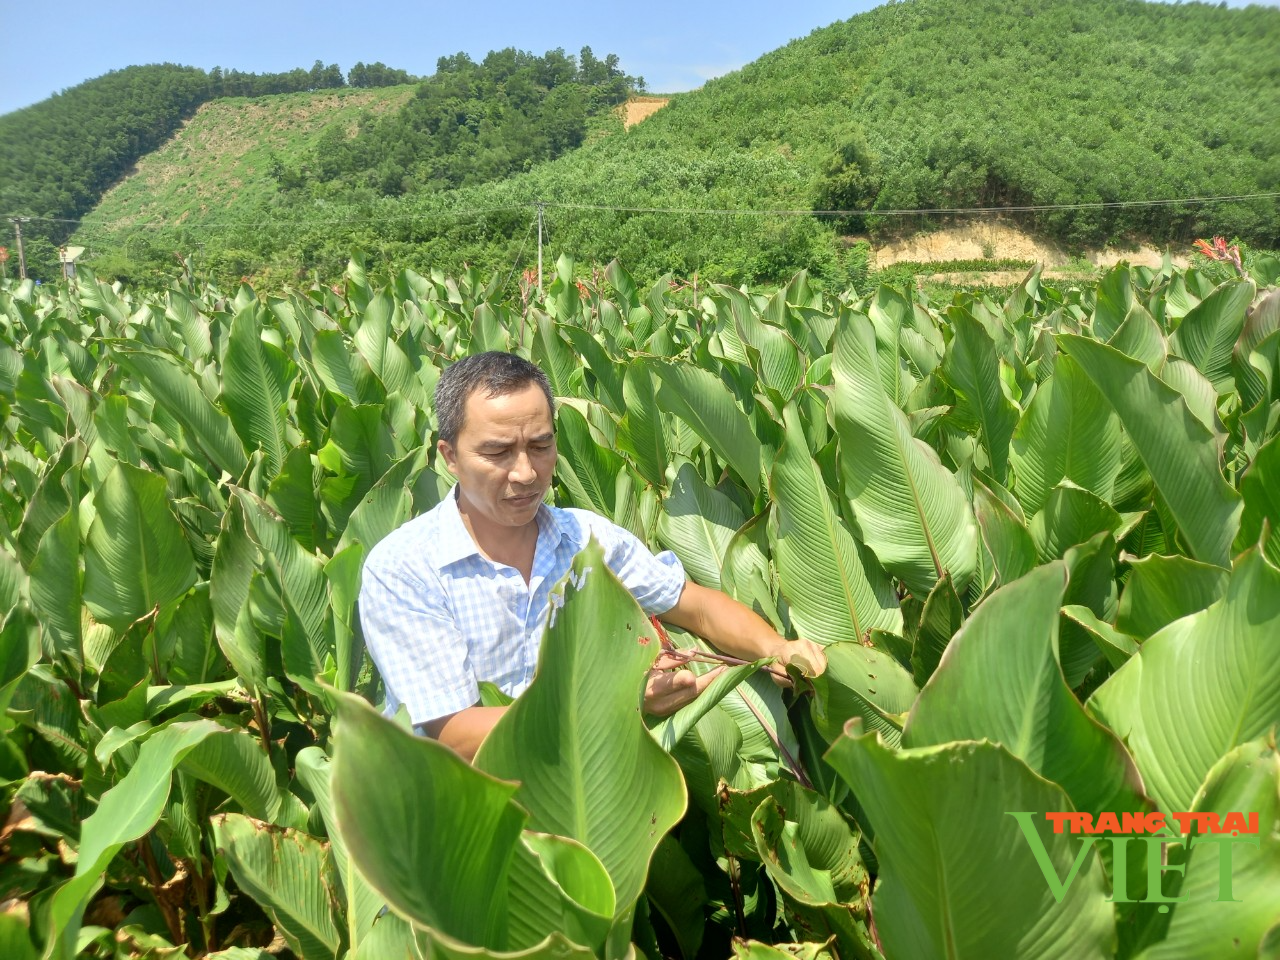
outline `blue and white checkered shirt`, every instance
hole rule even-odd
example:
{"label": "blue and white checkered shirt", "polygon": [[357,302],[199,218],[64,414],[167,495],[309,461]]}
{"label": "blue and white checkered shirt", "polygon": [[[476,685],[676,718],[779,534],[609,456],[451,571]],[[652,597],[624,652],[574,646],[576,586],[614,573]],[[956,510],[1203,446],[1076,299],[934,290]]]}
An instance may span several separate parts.
{"label": "blue and white checkered shirt", "polygon": [[551,592],[593,533],[602,547],[608,566],[628,588],[646,614],[661,614],[675,606],[687,578],[679,561],[669,550],[654,556],[634,534],[589,511],[542,506],[537,514],[538,532],[531,577],[527,586],[518,570],[483,558],[465,526],[452,491],[437,507],[399,527],[373,548],[364,567],[358,606],[365,642],[386,686],[388,715],[403,702],[415,726],[477,704],[480,681],[490,681],[511,696],[519,695],[533,678]]}

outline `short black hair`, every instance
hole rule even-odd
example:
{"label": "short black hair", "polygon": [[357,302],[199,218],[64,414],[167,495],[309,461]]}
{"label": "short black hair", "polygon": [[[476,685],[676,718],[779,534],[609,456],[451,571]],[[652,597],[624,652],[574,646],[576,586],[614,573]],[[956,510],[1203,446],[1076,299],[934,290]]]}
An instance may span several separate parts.
{"label": "short black hair", "polygon": [[502,396],[516,392],[530,384],[538,385],[546,397],[552,417],[555,409],[550,382],[545,372],[536,365],[518,355],[496,351],[490,351],[463,358],[446,367],[436,385],[434,398],[439,437],[452,445],[464,424],[465,404],[470,395],[478,389],[484,389],[488,397]]}

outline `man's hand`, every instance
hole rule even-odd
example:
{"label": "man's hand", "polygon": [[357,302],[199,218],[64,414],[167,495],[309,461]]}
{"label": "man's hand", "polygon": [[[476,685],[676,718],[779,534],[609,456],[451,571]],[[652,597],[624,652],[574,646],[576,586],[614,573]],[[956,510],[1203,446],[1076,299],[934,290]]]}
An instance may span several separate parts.
{"label": "man's hand", "polygon": [[700,676],[687,669],[682,669],[686,662],[665,652],[660,654],[650,671],[644,694],[644,713],[660,717],[669,716],[698,697],[725,668],[717,667]]}
{"label": "man's hand", "polygon": [[[803,673],[810,676],[816,676],[824,672],[827,666],[826,656],[822,645],[812,641],[803,639],[785,640],[775,648],[774,655],[778,658],[777,663],[783,670],[790,665],[794,665]],[[790,681],[782,679],[776,674],[771,674],[775,682],[784,687],[791,687]]]}

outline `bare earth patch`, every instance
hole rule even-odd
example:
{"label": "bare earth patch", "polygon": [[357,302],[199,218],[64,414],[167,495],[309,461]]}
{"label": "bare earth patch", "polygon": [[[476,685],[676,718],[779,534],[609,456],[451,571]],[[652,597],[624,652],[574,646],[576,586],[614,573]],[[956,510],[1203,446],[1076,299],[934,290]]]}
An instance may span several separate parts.
{"label": "bare earth patch", "polygon": [[[985,222],[952,227],[889,241],[873,246],[874,268],[881,269],[903,261],[920,262],[989,259],[1014,259],[1035,261],[1047,268],[1067,266],[1071,259],[1066,250],[1056,244],[1042,241],[1011,225],[995,222]],[[1164,253],[1149,246],[1140,246],[1128,250],[1111,249],[1087,252],[1084,257],[1094,265],[1105,269],[1123,260],[1135,265],[1159,267]],[[1185,268],[1187,261],[1185,254],[1177,254],[1172,258],[1175,265]]]}
{"label": "bare earth patch", "polygon": [[624,127],[628,129],[655,113],[667,104],[671,98],[661,97],[632,97],[623,104],[620,109],[623,117]]}
{"label": "bare earth patch", "polygon": [[[414,87],[392,90],[347,90],[332,93],[288,94],[258,98],[225,98],[202,104],[165,145],[144,157],[105,193],[96,210],[118,228],[149,219],[146,202],[137,198],[170,190],[191,193],[217,207],[230,203],[245,188],[264,179],[257,166],[246,157],[269,148],[287,154],[297,151],[296,141],[316,136],[330,122],[341,121],[348,136],[356,134],[360,112],[380,114],[397,109],[413,96]],[[203,209],[193,216],[203,217]],[[188,210],[183,219],[194,215]]]}

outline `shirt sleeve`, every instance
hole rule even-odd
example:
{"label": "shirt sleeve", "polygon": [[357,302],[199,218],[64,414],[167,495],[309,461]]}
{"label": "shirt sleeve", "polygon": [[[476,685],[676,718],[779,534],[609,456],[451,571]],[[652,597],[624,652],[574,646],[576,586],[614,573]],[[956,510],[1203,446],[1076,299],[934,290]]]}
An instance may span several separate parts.
{"label": "shirt sleeve", "polygon": [[359,599],[359,613],[366,646],[383,680],[387,694],[386,712],[391,715],[402,702],[416,726],[472,706],[479,700],[479,689],[469,658],[467,644],[448,607],[442,584],[425,582],[396,566],[371,563],[365,565]]}
{"label": "shirt sleeve", "polygon": [[632,594],[646,615],[659,615],[668,611],[678,602],[687,579],[683,566],[674,553],[668,550],[654,555],[644,543],[628,530],[610,523],[610,548],[607,553],[607,562],[610,568]]}

